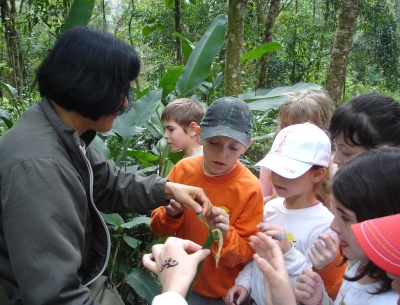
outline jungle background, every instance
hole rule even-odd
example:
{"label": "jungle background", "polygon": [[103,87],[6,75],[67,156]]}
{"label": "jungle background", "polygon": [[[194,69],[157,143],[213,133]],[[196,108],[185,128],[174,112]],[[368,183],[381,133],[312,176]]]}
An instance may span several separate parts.
{"label": "jungle background", "polygon": [[[208,105],[221,96],[237,95],[248,103],[254,115],[254,143],[241,161],[257,175],[253,165],[267,153],[277,124],[277,110],[292,92],[304,89],[326,90],[333,99],[335,107],[355,96],[366,92],[379,91],[400,100],[399,38],[400,30],[400,0],[214,0],[20,0],[0,0],[1,25],[0,32],[0,136],[10,128],[30,105],[40,100],[35,79],[36,70],[59,35],[70,26],[85,24],[107,30],[135,47],[141,56],[142,66],[140,76],[131,89],[132,110],[118,118],[110,132],[98,135],[93,144],[102,151],[109,160],[126,170],[143,171],[149,174],[156,173],[165,176],[182,155],[170,153],[162,137],[163,130],[159,115],[166,104],[178,97],[193,97]],[[150,231],[148,215],[129,214],[125,215],[103,215],[109,226],[112,237],[112,253],[108,271],[127,304],[147,304],[161,290],[154,276],[142,268],[141,257],[156,242],[163,242]]]}

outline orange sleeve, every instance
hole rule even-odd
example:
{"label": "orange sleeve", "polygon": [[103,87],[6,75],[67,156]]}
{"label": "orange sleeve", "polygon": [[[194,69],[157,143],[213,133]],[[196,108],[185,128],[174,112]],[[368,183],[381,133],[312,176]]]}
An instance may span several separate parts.
{"label": "orange sleeve", "polygon": [[335,300],[341,286],[344,274],[347,268],[348,262],[341,265],[342,260],[343,256],[342,248],[340,246],[338,251],[337,256],[333,262],[323,269],[319,270],[315,270],[313,267],[313,271],[319,274],[324,282],[324,286],[329,296],[333,300]]}
{"label": "orange sleeve", "polygon": [[175,233],[182,224],[183,223],[184,215],[178,218],[173,218],[168,215],[164,206],[162,206],[152,211],[151,216],[150,225],[155,234],[159,237],[169,236]]}

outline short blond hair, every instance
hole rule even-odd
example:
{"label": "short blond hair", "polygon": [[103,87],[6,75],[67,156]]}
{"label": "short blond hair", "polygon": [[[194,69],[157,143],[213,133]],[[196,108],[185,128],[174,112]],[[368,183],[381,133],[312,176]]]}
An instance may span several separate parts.
{"label": "short blond hair", "polygon": [[166,106],[162,112],[161,119],[163,121],[174,121],[180,125],[184,130],[189,126],[191,122],[195,122],[199,126],[206,112],[206,108],[204,104],[198,101],[191,98],[180,98],[171,102]]}
{"label": "short blond hair", "polygon": [[280,129],[291,125],[304,123],[308,122],[313,124],[326,131],[330,121],[333,110],[333,102],[327,93],[308,90],[304,90],[295,93],[285,102],[279,107]]}

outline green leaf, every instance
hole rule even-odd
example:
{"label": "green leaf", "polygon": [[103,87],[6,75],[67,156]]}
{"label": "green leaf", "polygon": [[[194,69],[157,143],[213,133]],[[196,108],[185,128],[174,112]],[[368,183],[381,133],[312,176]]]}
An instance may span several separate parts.
{"label": "green leaf", "polygon": [[162,94],[162,88],[150,91],[144,96],[135,102],[134,101],[133,107],[137,115],[135,121],[137,126],[143,126],[149,121],[151,117],[156,111],[157,107],[161,104]]}
{"label": "green leaf", "polygon": [[163,90],[162,99],[163,99],[171,92],[175,89],[177,83],[179,78],[182,74],[183,66],[177,66],[163,76],[159,84],[159,85]]}
{"label": "green leaf", "polygon": [[190,55],[189,59],[182,72],[182,74],[178,81],[176,89],[179,95],[183,96],[200,85],[208,76],[210,72],[211,66],[215,56],[222,46],[225,40],[225,36],[227,20],[227,16],[222,14],[215,18]]}
{"label": "green leaf", "polygon": [[165,108],[163,104],[160,104],[160,105],[157,109],[156,113],[152,116],[150,120],[147,124],[146,126],[147,128],[152,134],[155,139],[159,139],[163,137],[164,133],[164,128],[161,119],[161,115],[164,108]]}
{"label": "green leaf", "polygon": [[109,214],[101,213],[102,216],[105,222],[112,225],[118,227],[125,223],[124,222],[123,218],[117,213]]}
{"label": "green leaf", "polygon": [[96,136],[91,143],[92,146],[96,148],[104,154],[107,159],[110,159],[111,157],[111,151],[107,146],[105,142],[97,135]]}
{"label": "green leaf", "polygon": [[174,36],[179,37],[182,41],[182,50],[186,60],[188,60],[190,56],[191,53],[195,47],[195,45],[185,37],[181,34],[175,31],[173,34]]}
{"label": "green leaf", "polygon": [[174,164],[175,164],[183,158],[184,154],[183,150],[178,152],[169,152],[168,156],[168,160],[169,160]]}
{"label": "green leaf", "polygon": [[216,77],[214,81],[214,86],[213,84],[214,89],[216,89],[220,87],[222,83],[223,77],[223,72],[219,72]]}
{"label": "green leaf", "polygon": [[169,9],[170,8],[175,9],[175,1],[171,0],[164,0],[164,5],[165,9]]}
{"label": "green leaf", "polygon": [[264,89],[258,90],[254,92],[250,92],[239,95],[239,99],[240,98],[248,103],[249,107],[252,111],[265,111],[271,109],[277,109],[289,98],[290,98],[292,93],[304,90],[314,90],[319,91],[323,88],[319,85],[311,83],[298,83],[292,86],[279,87],[272,89]]}
{"label": "green leaf", "polygon": [[154,25],[153,27],[151,26],[145,26],[142,30],[142,36],[146,37],[147,36],[151,34],[155,29]]}
{"label": "green leaf", "polygon": [[141,224],[145,224],[149,226],[150,224],[150,218],[146,216],[137,216],[139,217],[135,217],[131,220],[125,223],[120,225],[122,228],[126,228],[129,229]]}
{"label": "green leaf", "polygon": [[243,54],[242,55],[242,63],[246,61],[247,60],[258,59],[262,57],[265,53],[281,49],[282,47],[279,43],[275,42],[271,42],[265,44],[250,51]]}
{"label": "green leaf", "polygon": [[124,240],[131,248],[136,249],[141,243],[141,241],[132,237],[131,237],[126,234],[124,234],[123,237]]}
{"label": "green leaf", "polygon": [[153,276],[148,272],[142,269],[134,268],[130,273],[126,275],[125,280],[136,292],[137,294],[146,299],[149,304],[151,304],[155,296],[156,296],[162,293],[162,289],[161,286],[154,276]]}
{"label": "green leaf", "polygon": [[74,1],[71,6],[68,16],[64,24],[62,31],[63,32],[75,26],[83,25],[87,25],[89,23],[92,13],[94,6],[94,0],[74,0]]}
{"label": "green leaf", "polygon": [[127,150],[126,153],[126,155],[132,157],[152,163],[158,163],[159,161],[159,157],[154,155],[153,154],[141,151],[133,150]]}
{"label": "green leaf", "polygon": [[18,92],[17,89],[16,89],[10,85],[5,83],[1,81],[0,80],[0,85],[7,93],[11,98],[16,98],[18,96]]}
{"label": "green leaf", "polygon": [[13,126],[12,117],[10,114],[5,111],[4,111],[0,109],[0,119],[2,119],[8,128],[11,128]]}
{"label": "green leaf", "polygon": [[161,102],[162,93],[162,89],[158,89],[156,90],[152,90],[135,102],[130,110],[117,117],[114,121],[112,131],[117,134],[122,138],[124,142],[128,142],[132,137],[142,132],[146,128],[141,128],[149,121],[151,117],[155,112],[157,108]]}

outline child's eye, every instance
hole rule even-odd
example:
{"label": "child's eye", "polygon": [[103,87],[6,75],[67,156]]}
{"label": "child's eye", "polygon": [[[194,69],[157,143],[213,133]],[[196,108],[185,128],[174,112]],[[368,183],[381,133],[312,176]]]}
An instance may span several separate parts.
{"label": "child's eye", "polygon": [[347,222],[350,220],[344,216],[342,216],[340,217],[342,221],[346,223]]}

